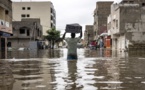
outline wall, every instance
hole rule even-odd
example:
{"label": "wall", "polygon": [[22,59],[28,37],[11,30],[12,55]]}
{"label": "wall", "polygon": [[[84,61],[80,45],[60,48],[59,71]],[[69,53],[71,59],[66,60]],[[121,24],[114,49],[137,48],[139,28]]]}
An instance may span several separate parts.
{"label": "wall", "polygon": [[[123,19],[127,19],[124,24],[122,28],[126,33],[126,40],[127,38],[130,42],[130,44],[145,44],[145,12],[144,14],[145,10],[144,8],[137,7],[139,8],[132,8],[128,10],[126,10],[128,13],[124,13],[124,15]],[[130,11],[132,13],[129,13]]]}

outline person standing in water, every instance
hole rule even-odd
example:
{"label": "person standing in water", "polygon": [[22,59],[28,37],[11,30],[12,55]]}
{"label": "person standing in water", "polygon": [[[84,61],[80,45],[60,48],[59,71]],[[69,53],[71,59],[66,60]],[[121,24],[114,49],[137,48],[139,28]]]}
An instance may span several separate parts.
{"label": "person standing in water", "polygon": [[82,31],[81,29],[80,36],[77,38],[75,38],[75,33],[71,33],[71,38],[65,38],[65,36],[67,32],[64,33],[62,38],[64,38],[62,39],[66,41],[68,46],[66,47],[68,48],[67,55],[67,60],[77,60],[78,59],[77,54],[77,43],[81,40],[82,36]]}

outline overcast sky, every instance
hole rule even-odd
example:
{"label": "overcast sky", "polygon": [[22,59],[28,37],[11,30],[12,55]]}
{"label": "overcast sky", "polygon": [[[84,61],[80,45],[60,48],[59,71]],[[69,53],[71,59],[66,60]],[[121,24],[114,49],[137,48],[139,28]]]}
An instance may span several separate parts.
{"label": "overcast sky", "polygon": [[62,31],[63,30],[65,29],[65,25],[68,24],[74,23],[78,23],[83,26],[83,30],[85,29],[85,25],[92,25],[93,23],[93,13],[96,6],[96,2],[99,1],[110,1],[119,2],[122,0],[11,0],[14,1],[51,1],[53,4],[56,11],[56,28]]}

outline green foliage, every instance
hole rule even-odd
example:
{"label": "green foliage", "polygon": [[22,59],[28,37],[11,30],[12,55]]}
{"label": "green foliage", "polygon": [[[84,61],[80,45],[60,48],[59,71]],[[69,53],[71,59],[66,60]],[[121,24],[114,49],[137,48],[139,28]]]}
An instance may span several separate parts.
{"label": "green foliage", "polygon": [[47,30],[47,34],[48,34],[46,37],[47,40],[52,41],[50,40],[54,41],[58,40],[60,37],[60,31],[59,31],[54,28],[49,29],[51,30]]}

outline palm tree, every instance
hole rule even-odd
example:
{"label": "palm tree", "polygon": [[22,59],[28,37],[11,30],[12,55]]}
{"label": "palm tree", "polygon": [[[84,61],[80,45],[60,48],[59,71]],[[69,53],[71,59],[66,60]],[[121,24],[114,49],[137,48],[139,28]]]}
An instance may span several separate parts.
{"label": "palm tree", "polygon": [[53,49],[55,44],[60,38],[60,31],[59,31],[54,28],[50,28],[52,29],[47,30],[47,33],[48,35],[44,37],[49,41],[50,45],[52,45],[52,49]]}

